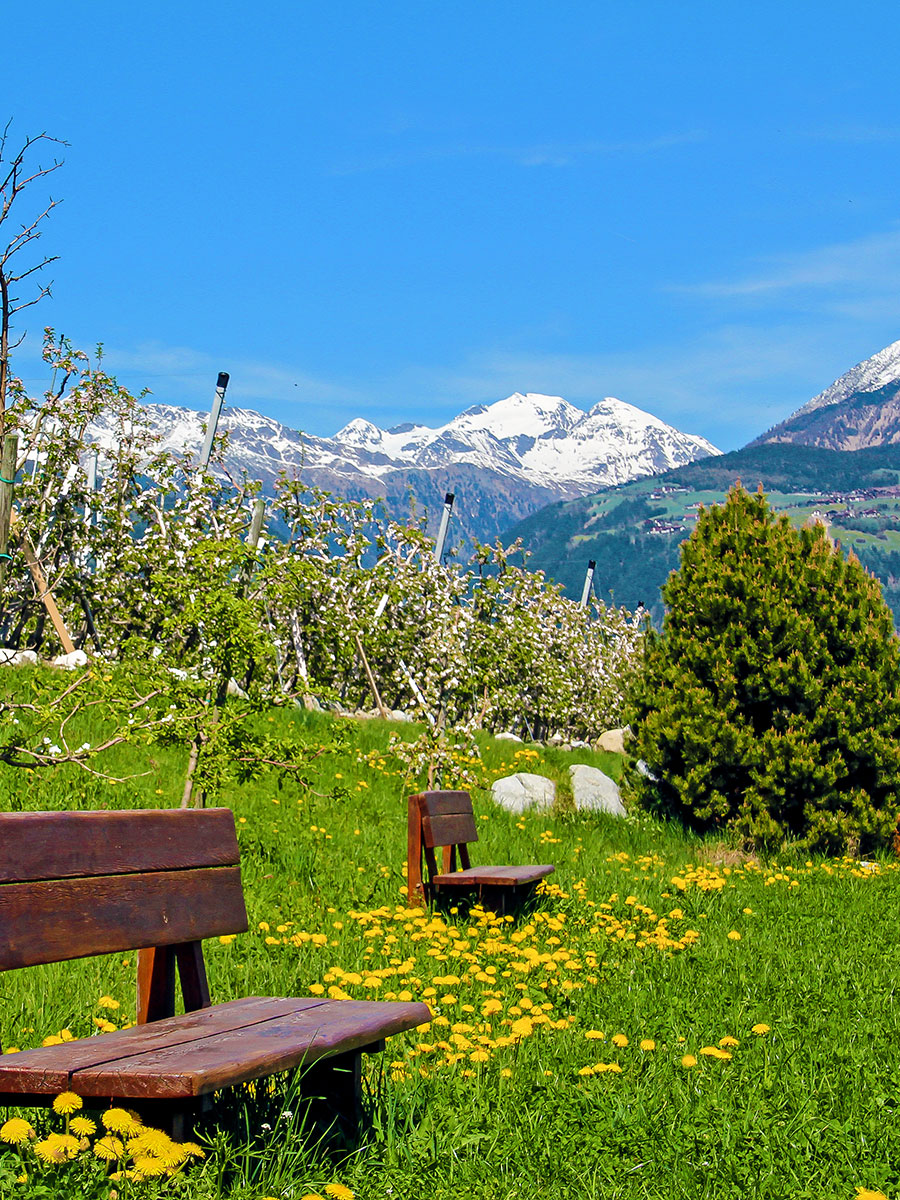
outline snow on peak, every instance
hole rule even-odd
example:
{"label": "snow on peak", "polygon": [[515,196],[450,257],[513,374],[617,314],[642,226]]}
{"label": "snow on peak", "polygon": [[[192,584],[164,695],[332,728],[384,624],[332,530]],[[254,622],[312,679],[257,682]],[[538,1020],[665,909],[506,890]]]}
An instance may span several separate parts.
{"label": "snow on peak", "polygon": [[[409,482],[409,472],[441,472],[441,490],[457,469],[465,478],[478,478],[486,509],[478,536],[495,534],[490,515],[502,498],[518,495],[531,510],[554,499],[571,498],[720,452],[704,439],[682,433],[657,418],[615,398],[607,396],[586,412],[558,396],[518,392],[490,404],[472,406],[441,427],[404,423],[385,431],[364,418],[355,418],[330,439],[305,435],[251,410],[225,407],[218,430],[228,433],[227,467],[271,486],[281,472],[300,473],[311,482],[348,495],[388,493],[398,474]],[[149,403],[144,408],[167,450],[197,454],[206,413]],[[98,420],[91,436],[112,444],[118,434]]]}
{"label": "snow on peak", "polygon": [[504,399],[469,409],[450,423],[462,428],[487,430],[500,438],[525,435],[535,437],[543,436],[552,430],[561,432],[572,428],[584,415],[583,411],[575,407],[560,397],[540,394],[516,392]]}
{"label": "snow on peak", "polygon": [[855,393],[874,391],[900,378],[900,341],[896,341],[870,357],[857,364],[811,400],[794,414],[796,416],[842,402]]}
{"label": "snow on peak", "polygon": [[334,441],[345,444],[369,447],[374,446],[380,446],[383,438],[383,433],[377,426],[362,418],[355,418],[334,435]]}

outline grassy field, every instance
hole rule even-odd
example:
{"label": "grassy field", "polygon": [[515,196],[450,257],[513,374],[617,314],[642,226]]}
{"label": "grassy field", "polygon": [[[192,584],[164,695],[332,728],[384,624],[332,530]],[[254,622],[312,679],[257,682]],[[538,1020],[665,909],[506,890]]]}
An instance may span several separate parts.
{"label": "grassy field", "polygon": [[[238,1098],[227,1131],[208,1133],[205,1158],[171,1180],[111,1184],[97,1161],[25,1169],[15,1148],[0,1150],[0,1195],[171,1194],[248,1198],[354,1194],[360,1200],[505,1200],[536,1197],[675,1200],[682,1197],[847,1200],[859,1193],[900,1197],[900,1016],[896,922],[900,885],[896,865],[791,858],[763,862],[650,821],[575,814],[565,788],[568,763],[587,760],[617,774],[616,758],[485,741],[482,782],[520,768],[550,774],[562,784],[557,813],[518,819],[493,808],[486,789],[474,794],[481,835],[477,861],[555,862],[557,871],[534,911],[512,921],[476,911],[434,915],[405,907],[405,782],[385,752],[390,726],[347,721],[340,746],[318,758],[309,785],[254,783],[223,798],[237,818],[252,931],[207,944],[207,959],[214,1000],[255,993],[425,999],[436,1015],[431,1027],[389,1040],[386,1053],[366,1061],[371,1132],[351,1156],[334,1160],[303,1137],[290,1091],[273,1116]],[[0,1035],[4,1048],[38,1046],[46,1036],[87,1036],[133,1017],[134,955],[8,973],[1,978]],[[174,750],[139,762],[125,749],[109,765],[121,773],[140,766],[150,774],[117,785],[66,772],[38,777],[8,770],[0,776],[0,808],[172,806],[180,797],[182,761]],[[299,723],[311,743],[332,741],[329,719],[275,709],[272,723]]]}

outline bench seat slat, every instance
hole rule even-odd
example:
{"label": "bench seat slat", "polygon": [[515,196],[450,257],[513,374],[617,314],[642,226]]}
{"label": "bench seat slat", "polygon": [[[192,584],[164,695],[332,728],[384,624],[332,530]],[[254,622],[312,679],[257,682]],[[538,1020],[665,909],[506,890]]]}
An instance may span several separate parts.
{"label": "bench seat slat", "polygon": [[486,866],[479,866],[444,874],[435,875],[431,880],[435,887],[471,887],[475,885],[515,885],[533,882],[552,874],[556,868],[552,865],[544,864],[516,866],[510,865]]}
{"label": "bench seat slat", "polygon": [[240,860],[233,815],[227,808],[200,810],[80,811],[3,813],[3,834],[0,840],[0,883],[5,883],[210,866],[236,865]]}
{"label": "bench seat slat", "polygon": [[328,1000],[311,1007],[294,1011],[236,1030],[228,1030],[182,1044],[140,1053],[73,1072],[68,1085],[81,1096],[145,1099],[180,1099],[197,1096],[368,1046],[430,1020],[431,1013],[423,1003]]}
{"label": "bench seat slat", "polygon": [[261,1022],[329,1002],[318,997],[288,998],[248,997],[178,1016],[165,1018],[143,1025],[51,1046],[0,1056],[0,1092],[25,1092],[54,1095],[67,1088],[74,1072],[145,1052],[179,1046],[199,1038],[250,1027]]}
{"label": "bench seat slat", "polygon": [[0,970],[9,969],[107,953],[195,941],[212,936],[247,931],[248,925],[238,866],[154,872],[146,875],[116,875],[0,885]]}

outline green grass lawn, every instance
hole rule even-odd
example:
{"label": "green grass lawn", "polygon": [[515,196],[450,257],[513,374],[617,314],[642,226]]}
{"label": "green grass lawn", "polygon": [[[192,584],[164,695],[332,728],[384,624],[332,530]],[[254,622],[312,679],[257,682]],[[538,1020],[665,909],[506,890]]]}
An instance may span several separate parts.
{"label": "green grass lawn", "polygon": [[[474,794],[481,838],[476,861],[555,862],[558,869],[534,911],[513,921],[451,910],[443,917],[405,907],[405,788],[398,766],[384,753],[392,726],[345,721],[343,745],[317,759],[308,784],[251,783],[222,798],[236,812],[251,932],[206,944],[214,1001],[253,993],[425,999],[436,1015],[431,1027],[389,1040],[387,1052],[366,1062],[372,1130],[353,1155],[334,1161],[303,1139],[294,1116],[262,1120],[251,1105],[227,1133],[209,1135],[206,1160],[170,1181],[113,1183],[81,1162],[24,1171],[16,1150],[0,1151],[0,1195],[130,1194],[294,1198],[341,1184],[361,1200],[543,1197],[675,1200],[680,1197],[851,1200],[860,1188],[900,1197],[900,1014],[896,925],[900,880],[896,865],[792,858],[763,862],[650,821],[574,814],[566,788],[568,763],[586,760],[617,774],[616,758],[485,741],[482,780],[520,768],[550,774],[561,784],[558,813],[518,819],[492,807],[487,789]],[[8,973],[1,978],[0,1035],[4,1048],[38,1046],[47,1035],[91,1036],[103,1020],[119,1026],[133,1017],[134,955]],[[180,797],[183,763],[177,751],[155,752],[152,764],[127,747],[108,760],[112,771],[149,773],[114,785],[68,768],[40,777],[7,769],[0,777],[0,808],[173,806]],[[331,741],[330,719],[275,708],[272,723],[298,724],[309,741]]]}

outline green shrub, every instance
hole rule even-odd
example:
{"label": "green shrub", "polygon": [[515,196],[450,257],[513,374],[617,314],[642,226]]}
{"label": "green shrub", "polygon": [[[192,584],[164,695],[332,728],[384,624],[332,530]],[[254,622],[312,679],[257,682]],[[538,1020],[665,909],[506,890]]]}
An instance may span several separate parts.
{"label": "green shrub", "polygon": [[680,566],[669,578],[663,593],[667,611],[661,634],[650,634],[645,670],[634,689],[631,707],[636,759],[642,759],[653,777],[630,771],[630,787],[639,804],[700,830],[732,829],[758,845],[794,839],[808,847],[868,849],[887,844],[895,828],[900,802],[900,657],[891,617],[877,583],[852,555],[846,560],[820,525],[795,531],[784,517],[775,517],[761,491],[752,497],[738,483],[722,505],[700,510],[695,530],[683,546]]}

